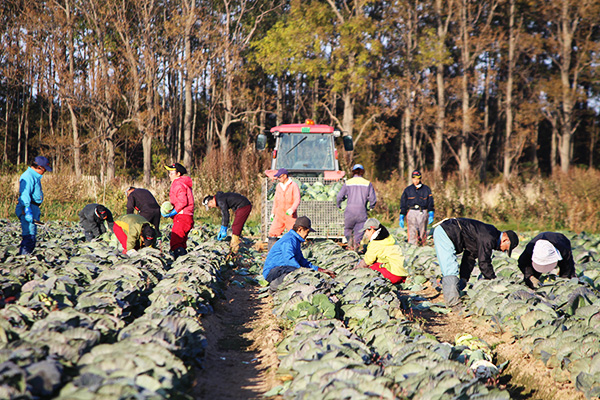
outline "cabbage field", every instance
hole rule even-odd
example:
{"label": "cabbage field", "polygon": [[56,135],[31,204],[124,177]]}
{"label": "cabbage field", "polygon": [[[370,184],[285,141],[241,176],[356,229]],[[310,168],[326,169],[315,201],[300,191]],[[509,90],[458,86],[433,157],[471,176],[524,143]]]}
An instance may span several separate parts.
{"label": "cabbage field", "polygon": [[[243,278],[233,284],[249,286],[273,300],[273,311],[283,330],[283,339],[275,348],[280,361],[277,371],[281,383],[265,394],[286,399],[510,399],[510,393],[497,383],[507,363],[499,363],[492,347],[468,331],[459,333],[451,343],[438,340],[424,329],[425,321],[414,316],[418,310],[427,310],[442,316],[451,311],[418,295],[425,288],[441,289],[434,248],[420,248],[401,242],[410,278],[405,284],[393,285],[370,269],[352,269],[359,259],[358,253],[346,251],[332,241],[313,241],[304,248],[305,256],[315,264],[336,271],[336,278],[303,269],[289,275],[277,292],[270,293],[260,275],[264,255],[246,247],[235,261],[227,257],[228,243],[214,241],[215,226],[193,229],[188,242],[188,254],[173,261],[166,242],[157,249],[144,249],[131,258],[120,253],[109,240],[85,242],[82,230],[70,222],[50,222],[38,233],[38,246],[33,256],[16,256],[21,231],[17,222],[0,220],[3,235],[0,239],[0,302],[0,399],[56,398],[61,399],[190,399],[191,371],[203,363],[208,343],[202,317],[213,312],[213,305],[226,288],[222,270],[234,267]],[[534,234],[521,234],[521,243],[511,258],[497,252],[493,261],[498,278],[492,281],[479,280],[476,269],[464,293],[462,313],[488,328],[511,332],[520,348],[549,367],[556,382],[570,382],[589,399],[600,396],[600,265],[599,261],[600,239],[591,235],[571,235],[578,278],[564,281],[550,274],[535,291],[524,286],[516,260],[521,249]]]}

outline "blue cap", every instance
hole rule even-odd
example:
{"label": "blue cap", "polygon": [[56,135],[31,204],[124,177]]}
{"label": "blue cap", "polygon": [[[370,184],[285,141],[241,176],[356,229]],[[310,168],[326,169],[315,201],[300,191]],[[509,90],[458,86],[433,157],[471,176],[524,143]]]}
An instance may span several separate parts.
{"label": "blue cap", "polygon": [[42,156],[38,156],[36,157],[35,157],[34,161],[38,166],[43,167],[44,167],[46,171],[52,172],[52,169],[49,164],[49,161],[46,157]]}
{"label": "blue cap", "polygon": [[360,164],[356,164],[352,167],[352,171],[359,169],[365,170],[364,169],[364,167]]}
{"label": "blue cap", "polygon": [[275,178],[280,177],[280,176],[286,174],[284,175],[289,175],[288,170],[285,168],[280,168],[276,173],[274,176]]}

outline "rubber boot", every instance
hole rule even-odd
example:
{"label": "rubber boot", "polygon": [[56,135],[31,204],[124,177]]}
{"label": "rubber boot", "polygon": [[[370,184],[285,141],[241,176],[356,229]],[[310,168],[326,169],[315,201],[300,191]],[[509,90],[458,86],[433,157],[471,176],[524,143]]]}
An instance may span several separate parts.
{"label": "rubber boot", "polygon": [[237,254],[240,244],[241,241],[239,236],[234,234],[232,234],[232,236],[230,244],[230,250],[232,254]]}
{"label": "rubber boot", "polygon": [[352,236],[348,237],[347,235],[346,237],[347,241],[347,245],[346,249],[349,250],[353,251],[355,250],[355,246],[354,237]]}
{"label": "rubber boot", "polygon": [[32,253],[35,247],[36,243],[36,236],[34,235],[23,235],[19,250],[19,255],[27,255]]}
{"label": "rubber boot", "polygon": [[445,303],[447,306],[451,307],[455,306],[459,304],[459,289],[458,291],[459,283],[459,276],[449,275],[451,276],[444,276],[442,279],[442,287]]}
{"label": "rubber boot", "polygon": [[277,237],[269,237],[268,240],[268,252],[269,252],[271,248],[277,241],[278,240]]}
{"label": "rubber boot", "polygon": [[179,257],[187,254],[187,250],[185,248],[181,247],[174,249],[172,253],[172,254],[175,260]]}

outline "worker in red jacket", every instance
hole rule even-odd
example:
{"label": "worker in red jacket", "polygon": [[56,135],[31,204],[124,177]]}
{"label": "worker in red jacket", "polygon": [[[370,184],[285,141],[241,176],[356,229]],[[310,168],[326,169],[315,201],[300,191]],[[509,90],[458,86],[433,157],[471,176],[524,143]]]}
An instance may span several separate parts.
{"label": "worker in red jacket", "polygon": [[185,167],[178,163],[165,166],[168,172],[171,185],[169,199],[174,208],[169,214],[162,214],[165,218],[173,217],[173,224],[170,241],[170,249],[174,257],[176,258],[187,253],[187,241],[188,235],[193,226],[194,202],[191,177],[187,175],[187,171]]}
{"label": "worker in red jacket", "polygon": [[271,216],[272,223],[268,233],[268,248],[270,249],[277,239],[285,230],[291,231],[297,218],[297,210],[300,203],[300,191],[298,185],[289,176],[289,172],[284,168],[280,168],[274,176],[280,182],[277,184]]}

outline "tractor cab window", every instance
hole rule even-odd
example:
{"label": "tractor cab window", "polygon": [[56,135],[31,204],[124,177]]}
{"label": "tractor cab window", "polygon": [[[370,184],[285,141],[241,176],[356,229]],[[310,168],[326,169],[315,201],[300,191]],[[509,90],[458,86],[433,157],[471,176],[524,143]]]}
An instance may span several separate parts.
{"label": "tractor cab window", "polygon": [[312,170],[335,170],[335,160],[333,150],[332,135],[296,133],[282,133],[279,138],[279,146],[277,154],[277,168]]}

